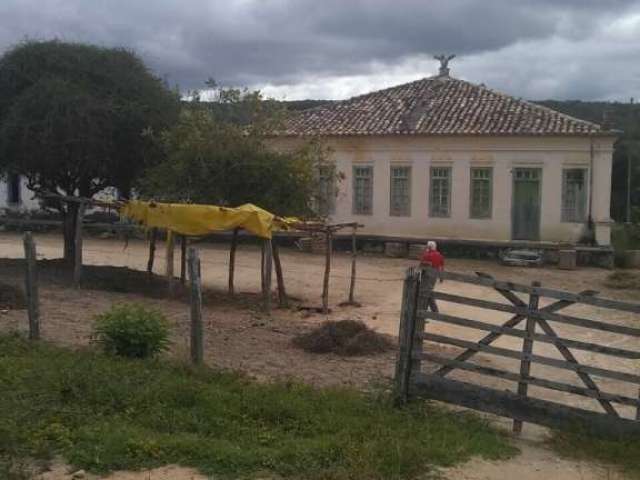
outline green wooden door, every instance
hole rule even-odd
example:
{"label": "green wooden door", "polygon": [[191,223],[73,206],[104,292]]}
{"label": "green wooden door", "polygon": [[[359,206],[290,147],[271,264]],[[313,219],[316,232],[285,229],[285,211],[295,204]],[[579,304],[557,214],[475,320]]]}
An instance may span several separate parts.
{"label": "green wooden door", "polygon": [[540,189],[541,169],[533,168],[516,168],[513,173],[513,191],[512,214],[512,238],[515,240],[539,240],[540,234]]}

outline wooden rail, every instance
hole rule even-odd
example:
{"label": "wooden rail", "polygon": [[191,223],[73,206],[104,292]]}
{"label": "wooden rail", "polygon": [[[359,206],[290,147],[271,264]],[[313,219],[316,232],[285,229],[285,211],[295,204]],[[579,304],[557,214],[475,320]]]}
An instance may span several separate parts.
{"label": "wooden rail", "polygon": [[[402,403],[415,394],[510,417],[514,420],[514,432],[520,432],[524,421],[557,427],[564,427],[576,422],[583,423],[587,429],[599,433],[640,432],[640,398],[616,391],[610,384],[607,391],[602,391],[591,376],[640,385],[640,375],[619,370],[580,363],[572,353],[572,349],[632,360],[640,360],[640,351],[601,343],[593,340],[592,334],[587,341],[579,339],[580,331],[603,332],[634,338],[640,338],[640,328],[563,314],[560,310],[575,304],[584,304],[631,313],[640,313],[640,304],[600,298],[593,289],[575,293],[545,288],[535,281],[531,286],[496,280],[486,274],[476,272],[476,276],[450,272],[410,269],[405,278],[399,340],[400,346],[396,371],[396,386],[397,402]],[[592,399],[600,404],[603,414],[530,396],[529,385]],[[437,278],[485,287],[499,293],[508,303],[435,290]],[[516,384],[516,392],[502,392],[480,385],[443,378],[455,370],[511,381]],[[443,312],[448,304],[458,304],[512,315],[498,324]],[[425,327],[425,320],[489,333],[478,341],[471,341],[448,334],[434,333]],[[579,386],[532,373],[532,366],[537,364],[574,372],[583,385]],[[519,369],[516,373],[490,364],[469,362],[478,353],[520,361]],[[522,340],[522,348],[518,350],[491,345],[503,335]],[[553,345],[563,359],[533,353],[535,342]],[[452,358],[430,349],[433,343],[464,349]],[[552,324],[562,324],[578,327],[577,333],[568,338],[557,334]],[[621,418],[615,404],[635,408],[635,419]],[[423,360],[437,367],[427,374],[421,370]],[[556,300],[543,307],[538,306],[542,296]],[[515,292],[529,294],[527,303]]]}

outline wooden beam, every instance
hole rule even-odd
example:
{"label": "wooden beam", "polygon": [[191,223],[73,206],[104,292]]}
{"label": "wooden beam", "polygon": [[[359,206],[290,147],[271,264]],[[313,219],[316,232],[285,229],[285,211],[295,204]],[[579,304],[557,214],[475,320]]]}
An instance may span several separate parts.
{"label": "wooden beam", "polygon": [[166,266],[165,271],[167,282],[168,291],[169,295],[173,295],[174,291],[174,246],[175,236],[171,230],[167,230],[166,245]]}
{"label": "wooden beam", "polygon": [[526,306],[522,307],[511,304],[507,304],[481,299],[467,297],[438,291],[434,291],[432,297],[443,301],[461,304],[492,310],[517,314],[524,316],[530,315],[537,319],[539,318],[560,323],[586,328],[593,329],[637,337],[640,337],[640,329],[623,325],[619,325],[562,314],[556,314],[542,310],[532,311]]}
{"label": "wooden beam", "polygon": [[80,203],[78,206],[76,220],[74,240],[74,265],[73,278],[75,286],[79,288],[82,274],[83,250],[83,220],[86,207],[86,203]]}
{"label": "wooden beam", "polygon": [[577,425],[584,428],[588,433],[607,436],[623,436],[640,434],[640,423],[629,419],[618,418],[605,414],[582,409],[544,400],[529,397],[523,398],[512,392],[504,391],[473,385],[468,383],[436,376],[422,374],[412,387],[411,392],[426,398],[437,400],[481,411],[554,428],[575,429]]}
{"label": "wooden beam", "polygon": [[420,310],[418,315],[428,319],[461,326],[479,330],[488,331],[521,338],[527,338],[545,343],[554,344],[562,343],[567,347],[604,354],[617,357],[632,359],[640,359],[640,351],[635,351],[599,345],[593,343],[574,340],[561,337],[556,337],[540,334],[529,335],[527,332],[509,327],[496,325],[488,323],[464,318],[425,310]]}
{"label": "wooden beam", "polygon": [[238,235],[239,229],[235,228],[232,235],[230,247],[229,258],[228,284],[228,292],[232,297],[235,293],[234,286],[235,265],[235,261],[238,239]]}
{"label": "wooden beam", "polygon": [[580,303],[634,313],[640,313],[640,303],[633,303],[601,298],[593,296],[576,294],[547,288],[527,286],[510,282],[506,282],[484,277],[475,277],[470,275],[444,271],[441,278],[448,280],[490,287],[503,290],[512,291],[529,294],[535,294],[541,297],[546,297],[571,301],[575,303]]}
{"label": "wooden beam", "polygon": [[26,264],[25,281],[25,287],[27,302],[29,325],[29,339],[37,341],[40,337],[40,323],[39,300],[39,294],[37,268],[37,261],[36,248],[31,231],[26,231],[23,237]]}
{"label": "wooden beam", "polygon": [[349,292],[348,303],[353,305],[355,302],[354,296],[356,280],[356,273],[357,251],[357,237],[356,239],[357,231],[357,225],[353,225],[352,234],[351,238],[352,246],[351,272]]}
{"label": "wooden beam", "polygon": [[189,277],[191,290],[190,301],[190,317],[191,321],[190,342],[190,347],[191,359],[194,364],[202,364],[204,351],[203,340],[202,307],[201,274],[199,254],[197,250],[193,247],[189,247],[188,252]]}
{"label": "wooden beam", "polygon": [[[526,397],[528,393],[528,381],[530,377],[531,362],[530,357],[533,351],[533,335],[535,335],[535,328],[536,326],[535,319],[529,314],[526,319],[526,324],[525,329],[527,333],[527,337],[523,338],[522,352],[523,354],[520,365],[520,380],[518,383],[518,395]],[[529,311],[534,311],[538,309],[539,303],[539,296],[531,292],[529,302]],[[513,423],[513,432],[517,434],[521,433],[523,425],[521,420],[515,419]],[[533,282],[531,286],[538,287],[542,285],[538,282]]]}
{"label": "wooden beam", "polygon": [[181,235],[181,247],[180,270],[180,283],[185,286],[186,280],[186,265],[187,247],[188,239],[185,235]]}
{"label": "wooden beam", "polygon": [[272,242],[272,246],[273,260],[275,268],[277,283],[278,294],[279,308],[288,308],[288,299],[286,293],[281,262],[279,252],[279,248],[278,243],[276,238],[274,237]]}
{"label": "wooden beam", "polygon": [[413,356],[412,352],[412,348],[414,344],[416,328],[415,329],[416,311],[420,277],[415,269],[411,268],[407,270],[403,284],[402,299],[398,339],[399,343],[394,380],[394,393],[395,403],[399,405],[405,404],[408,400],[408,396],[411,377],[412,360]]}
{"label": "wooden beam", "polygon": [[332,232],[326,229],[326,241],[325,264],[325,268],[323,281],[322,304],[322,311],[325,315],[329,313],[329,285],[331,265],[332,253]]}
{"label": "wooden beam", "polygon": [[[573,304],[574,303],[564,300],[559,300],[540,309],[539,312],[556,312]],[[502,335],[500,332],[491,332],[479,341],[477,345],[490,345]],[[512,328],[518,325],[525,317],[524,315],[517,314],[502,325],[504,327]],[[469,349],[458,356],[455,360],[463,361],[468,359],[477,353],[477,350]],[[446,366],[444,366],[434,373],[441,376],[446,375],[452,371],[452,369]],[[592,291],[584,291],[580,293],[585,295],[590,293]],[[521,300],[516,297],[519,302]],[[499,292],[504,294],[504,292]]]}
{"label": "wooden beam", "polygon": [[264,282],[263,295],[264,309],[265,313],[270,314],[271,312],[271,296],[272,274],[272,239],[264,239]]}
{"label": "wooden beam", "polygon": [[[438,364],[447,365],[456,369],[477,373],[519,383],[519,390],[521,390],[520,384],[533,385],[539,387],[578,395],[598,400],[603,400],[636,407],[640,406],[640,400],[620,395],[602,392],[598,389],[585,388],[561,382],[534,377],[529,375],[523,377],[519,374],[500,369],[489,367],[468,362],[462,362],[446,358],[439,355],[424,353],[421,358]],[[524,397],[528,396],[519,392],[518,395]],[[513,429],[517,433],[521,430]]]}
{"label": "wooden beam", "polygon": [[147,272],[150,276],[153,272],[153,269],[155,257],[156,245],[158,233],[158,229],[153,227],[150,231],[149,250],[149,255],[147,265]]}
{"label": "wooden beam", "polygon": [[[640,375],[638,375],[601,368],[588,365],[578,364],[550,357],[534,354],[526,356],[522,352],[506,348],[490,346],[486,343],[473,342],[438,334],[424,333],[423,339],[430,342],[439,343],[458,347],[470,350],[476,353],[483,353],[505,357],[513,359],[520,360],[526,357],[532,362],[561,369],[577,372],[581,372],[590,373],[602,377],[609,378],[640,385]],[[466,355],[462,360],[458,356],[453,360],[462,361],[471,357],[473,355]],[[439,374],[439,370],[433,374]]]}

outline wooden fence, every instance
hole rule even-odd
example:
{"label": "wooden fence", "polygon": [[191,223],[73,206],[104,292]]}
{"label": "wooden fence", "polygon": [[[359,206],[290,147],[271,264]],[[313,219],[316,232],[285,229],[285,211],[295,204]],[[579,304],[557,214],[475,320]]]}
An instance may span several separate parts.
{"label": "wooden fence", "polygon": [[[496,280],[487,274],[479,273],[472,275],[411,268],[407,272],[404,284],[399,338],[400,345],[396,369],[396,396],[399,403],[406,402],[410,396],[420,396],[512,418],[515,432],[521,431],[523,421],[556,428],[573,428],[578,426],[594,433],[621,434],[640,433],[640,401],[639,396],[601,390],[593,377],[610,379],[623,390],[621,382],[640,386],[640,375],[619,370],[580,363],[572,351],[576,350],[625,359],[640,360],[640,351],[573,338],[560,337],[556,332],[556,324],[571,325],[586,333],[590,341],[602,331],[636,339],[640,336],[640,329],[607,322],[558,313],[571,305],[584,304],[616,311],[640,314],[640,305],[597,297],[596,291],[584,291],[578,294],[545,288],[535,281],[530,286]],[[532,396],[529,391],[529,385],[589,398],[599,403],[601,412]],[[444,312],[444,306],[452,304],[464,305],[479,313],[486,310],[511,314],[510,318],[500,325]],[[575,373],[582,385],[575,385],[531,374],[531,364],[538,364]],[[433,323],[453,325],[452,332],[459,327],[487,333],[477,342],[436,333],[428,327]],[[468,361],[480,353],[519,361],[519,373]],[[463,293],[468,284],[487,288],[487,295],[473,298],[463,294],[438,291],[435,287],[438,278],[455,282]],[[473,373],[514,382],[516,392],[503,390],[469,382],[467,378]],[[492,345],[503,336],[522,339],[521,349],[516,350]],[[552,345],[562,359],[534,353],[534,342]],[[445,377],[455,370],[469,372],[463,381]],[[614,405],[633,406],[635,415],[622,415]],[[498,292],[508,303],[490,300],[492,292]],[[440,352],[452,350],[451,346],[462,350],[453,357]],[[540,307],[540,298],[553,299],[552,303]],[[527,295],[528,303],[521,299],[518,293]]]}

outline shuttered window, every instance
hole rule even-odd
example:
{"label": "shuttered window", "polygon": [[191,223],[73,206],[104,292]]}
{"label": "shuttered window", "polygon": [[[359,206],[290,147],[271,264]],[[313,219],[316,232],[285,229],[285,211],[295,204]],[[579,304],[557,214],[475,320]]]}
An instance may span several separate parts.
{"label": "shuttered window", "polygon": [[430,216],[435,217],[450,217],[451,195],[451,167],[432,167],[430,171]]}
{"label": "shuttered window", "polygon": [[562,207],[562,222],[582,222],[586,221],[587,200],[587,170],[582,168],[563,169]]}
{"label": "shuttered window", "polygon": [[390,216],[410,216],[411,186],[411,167],[407,166],[392,166],[390,170]]}
{"label": "shuttered window", "polygon": [[471,168],[470,201],[470,218],[490,218],[492,214],[492,177],[493,169],[489,167],[484,167],[480,168]]}
{"label": "shuttered window", "polygon": [[353,166],[353,213],[360,215],[372,215],[373,191],[373,166]]}

